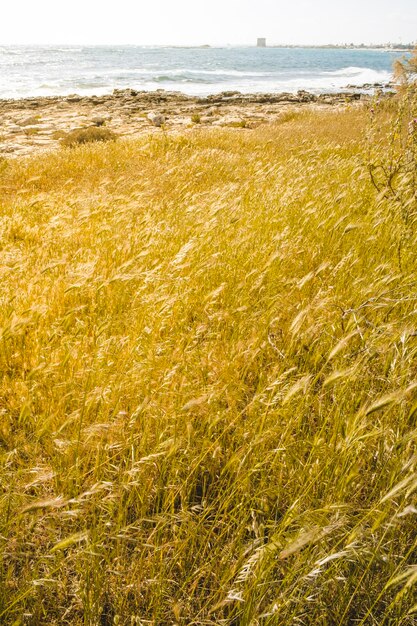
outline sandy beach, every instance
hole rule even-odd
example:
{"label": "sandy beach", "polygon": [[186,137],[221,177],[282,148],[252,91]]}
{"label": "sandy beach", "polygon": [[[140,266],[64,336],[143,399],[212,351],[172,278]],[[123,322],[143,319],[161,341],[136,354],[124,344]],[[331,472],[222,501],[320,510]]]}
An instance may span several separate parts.
{"label": "sandy beach", "polygon": [[114,91],[112,95],[83,97],[76,95],[61,97],[41,97],[16,100],[0,100],[0,156],[7,157],[28,155],[58,147],[60,141],[69,131],[94,126],[105,126],[121,137],[132,137],[151,132],[181,132],[201,127],[228,127],[240,130],[249,130],[277,120],[291,111],[306,107],[323,109],[357,104],[369,99],[370,95],[348,92],[344,93],[315,95],[301,90],[296,94],[285,93],[277,94],[242,94],[238,92],[226,92],[206,97],[194,97],[169,91],[142,92],[128,89]]}

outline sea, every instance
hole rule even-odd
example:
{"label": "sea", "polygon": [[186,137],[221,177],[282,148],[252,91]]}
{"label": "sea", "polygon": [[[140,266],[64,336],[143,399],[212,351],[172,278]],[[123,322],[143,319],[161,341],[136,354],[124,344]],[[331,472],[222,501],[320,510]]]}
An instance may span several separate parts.
{"label": "sea", "polygon": [[383,49],[252,47],[171,47],[130,45],[126,46],[0,46],[0,98],[16,98],[75,94],[84,95],[99,95],[111,93],[115,89],[155,90],[160,89],[201,96],[227,91],[239,91],[243,93],[270,92],[296,92],[301,89],[316,93],[341,91],[352,85],[359,87],[368,84],[387,83],[391,80],[393,62],[405,54],[399,51]]}

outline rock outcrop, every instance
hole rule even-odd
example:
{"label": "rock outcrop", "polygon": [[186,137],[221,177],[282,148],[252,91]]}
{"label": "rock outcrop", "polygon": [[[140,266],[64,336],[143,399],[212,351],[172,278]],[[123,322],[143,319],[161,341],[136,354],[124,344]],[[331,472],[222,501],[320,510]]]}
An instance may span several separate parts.
{"label": "rock outcrop", "polygon": [[244,132],[261,124],[277,121],[290,106],[294,109],[343,106],[347,103],[361,103],[371,97],[360,92],[348,91],[342,93],[317,95],[304,91],[296,93],[267,93],[245,94],[235,91],[229,91],[204,97],[190,96],[181,93],[161,90],[150,92],[126,89],[114,90],[113,94],[98,96],[82,96],[74,94],[66,97],[41,97],[18,100],[0,100],[0,156],[28,155],[36,151],[51,149],[58,146],[62,136],[75,129],[105,126],[120,136],[132,137],[147,133],[160,133],[163,126],[164,132],[182,132],[189,128],[219,126],[234,128],[238,132]]}

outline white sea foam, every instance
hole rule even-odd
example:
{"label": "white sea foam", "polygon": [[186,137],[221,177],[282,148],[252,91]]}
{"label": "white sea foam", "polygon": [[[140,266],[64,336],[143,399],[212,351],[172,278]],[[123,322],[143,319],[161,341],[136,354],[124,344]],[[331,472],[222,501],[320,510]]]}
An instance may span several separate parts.
{"label": "white sea foam", "polygon": [[203,95],[229,90],[245,92],[293,92],[304,89],[314,92],[339,91],[346,88],[348,84],[358,85],[390,82],[392,75],[392,62],[402,54],[390,51],[268,48],[261,51],[255,48],[212,48],[208,49],[128,46],[107,47],[35,46],[2,46],[0,50],[0,97],[21,97],[78,93],[85,95],[110,93],[115,88],[131,88],[146,90],[162,88],[179,90],[187,94]]}
{"label": "white sea foam", "polygon": [[389,82],[392,78],[392,72],[385,70],[376,70],[365,67],[355,67],[342,68],[334,71],[328,72],[328,76],[339,77],[348,80],[355,79],[355,83],[359,85],[369,83],[380,83]]}

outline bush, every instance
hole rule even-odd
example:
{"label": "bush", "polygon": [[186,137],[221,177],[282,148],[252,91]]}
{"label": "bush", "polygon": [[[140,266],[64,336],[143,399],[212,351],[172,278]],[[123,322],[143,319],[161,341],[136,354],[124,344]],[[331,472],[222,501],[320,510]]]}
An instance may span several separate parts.
{"label": "bush", "polygon": [[397,60],[394,64],[394,76],[400,86],[408,85],[411,83],[417,83],[417,45],[411,55],[407,58],[405,58],[401,61]]}
{"label": "bush", "polygon": [[39,115],[35,115],[27,118],[19,122],[18,122],[20,126],[30,126],[41,123],[41,116]]}
{"label": "bush", "polygon": [[25,128],[24,133],[27,137],[29,137],[35,135],[39,133],[39,128],[35,127],[27,127],[29,128]]}
{"label": "bush", "polygon": [[61,141],[61,145],[65,147],[72,147],[86,143],[110,141],[117,139],[117,134],[106,128],[93,126],[95,127],[76,129],[68,133]]}
{"label": "bush", "polygon": [[58,130],[53,132],[52,137],[54,140],[58,140],[63,139],[67,137],[67,133],[65,131],[61,130]]}
{"label": "bush", "polygon": [[399,270],[404,271],[409,261],[414,258],[415,236],[417,232],[417,97],[416,84],[409,81],[410,75],[404,74],[405,78],[400,87],[398,96],[387,100],[379,98],[375,99],[370,109],[371,122],[368,133],[368,168],[372,184],[378,192],[379,208],[383,207],[390,219],[399,223],[397,247],[397,254]]}

